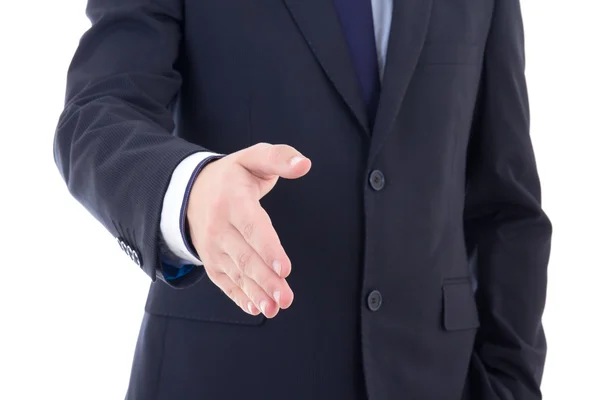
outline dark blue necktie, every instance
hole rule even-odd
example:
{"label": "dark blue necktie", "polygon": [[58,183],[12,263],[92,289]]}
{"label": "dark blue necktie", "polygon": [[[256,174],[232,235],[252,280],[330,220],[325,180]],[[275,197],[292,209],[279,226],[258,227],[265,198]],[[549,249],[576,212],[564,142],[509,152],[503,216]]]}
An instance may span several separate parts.
{"label": "dark blue necktie", "polygon": [[368,117],[372,128],[375,117],[379,100],[380,88],[377,54],[374,31],[373,18],[371,4],[371,0],[333,0],[342,27],[344,32],[353,63],[354,68],[356,72],[365,104],[367,109]]}

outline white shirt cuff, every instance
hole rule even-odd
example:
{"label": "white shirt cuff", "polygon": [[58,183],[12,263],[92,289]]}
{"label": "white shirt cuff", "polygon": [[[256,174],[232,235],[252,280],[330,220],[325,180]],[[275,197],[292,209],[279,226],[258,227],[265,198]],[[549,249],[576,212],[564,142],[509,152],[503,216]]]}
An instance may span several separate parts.
{"label": "white shirt cuff", "polygon": [[191,155],[180,162],[173,172],[169,185],[165,194],[161,215],[160,226],[162,237],[169,250],[177,257],[191,264],[200,266],[204,264],[188,250],[185,244],[184,237],[185,233],[181,231],[180,220],[186,189],[196,167],[207,158],[221,155],[211,152],[199,152]]}

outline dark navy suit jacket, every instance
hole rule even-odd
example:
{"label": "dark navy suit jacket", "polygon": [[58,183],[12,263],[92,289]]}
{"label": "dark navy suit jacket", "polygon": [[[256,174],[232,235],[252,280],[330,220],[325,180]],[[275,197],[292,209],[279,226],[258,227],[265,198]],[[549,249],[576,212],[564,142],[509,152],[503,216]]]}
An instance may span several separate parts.
{"label": "dark navy suit jacket", "polygon": [[[540,205],[540,187],[530,139],[521,15],[518,0],[395,0],[382,92],[374,126],[371,130],[344,38],[331,0],[89,0],[88,13],[93,25],[82,39],[69,70],[66,104],[56,131],[55,160],[71,192],[133,255],[152,282],[133,366],[127,399],[289,399],[532,400],[541,398],[539,387],[546,350],[541,318],[544,306],[551,226]],[[198,268],[177,281],[165,282],[161,271],[159,237],[161,203],[174,167],[190,153],[207,150],[227,154],[259,142],[291,144],[313,161],[311,173],[298,181],[283,181],[262,201],[294,266],[289,282],[297,296],[293,306],[272,320],[251,316],[236,307]]]}

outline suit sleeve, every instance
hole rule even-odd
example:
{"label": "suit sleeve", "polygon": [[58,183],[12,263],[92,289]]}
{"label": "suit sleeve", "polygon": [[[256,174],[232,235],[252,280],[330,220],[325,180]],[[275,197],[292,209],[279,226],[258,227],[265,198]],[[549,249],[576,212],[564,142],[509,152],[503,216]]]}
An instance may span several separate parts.
{"label": "suit sleeve", "polygon": [[184,159],[193,153],[209,151],[173,135],[174,125],[171,106],[179,92],[181,77],[176,68],[181,32],[182,7],[179,0],[88,0],[87,11],[92,26],[82,37],[68,71],[65,107],[59,119],[54,142],[54,158],[60,172],[73,196],[114,236],[119,238],[119,244],[130,253],[135,253],[135,260],[152,280],[163,277],[160,268],[159,240],[162,203],[174,169]]}
{"label": "suit sleeve", "polygon": [[519,0],[497,0],[486,47],[477,117],[474,123],[468,160],[466,201],[464,218],[466,240],[471,260],[475,265],[478,284],[477,299],[481,322],[472,361],[469,381],[471,398],[483,400],[541,400],[540,386],[547,347],[541,320],[545,304],[547,273],[552,228],[549,220],[541,207],[541,193],[535,158],[529,133],[529,109],[525,75],[524,40]]}

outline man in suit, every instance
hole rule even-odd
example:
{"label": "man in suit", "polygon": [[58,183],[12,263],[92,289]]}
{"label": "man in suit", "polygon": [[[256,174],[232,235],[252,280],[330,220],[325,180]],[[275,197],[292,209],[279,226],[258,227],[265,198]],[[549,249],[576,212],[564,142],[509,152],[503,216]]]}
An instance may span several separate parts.
{"label": "man in suit", "polygon": [[478,400],[538,400],[546,348],[542,326],[551,226],[540,205],[540,187],[530,139],[521,14],[518,0],[199,0],[89,0],[87,13],[93,25],[82,38],[68,73],[66,104],[56,132],[54,157],[71,193],[116,237],[119,245],[152,280],[131,374],[127,399],[211,399]]}

